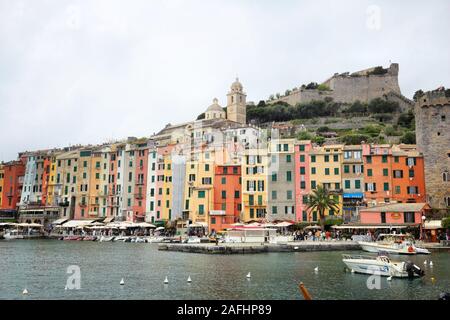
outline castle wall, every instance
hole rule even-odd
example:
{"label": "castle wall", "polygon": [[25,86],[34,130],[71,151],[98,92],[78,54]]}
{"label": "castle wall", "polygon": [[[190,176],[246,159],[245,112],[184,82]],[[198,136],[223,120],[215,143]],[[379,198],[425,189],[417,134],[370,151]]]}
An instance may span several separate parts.
{"label": "castle wall", "polygon": [[426,189],[428,201],[433,208],[446,208],[445,198],[450,197],[450,181],[443,181],[443,172],[450,172],[450,98],[446,98],[442,93],[432,92],[427,92],[416,104],[415,109],[417,146],[419,151],[423,153],[425,164],[425,173]]}

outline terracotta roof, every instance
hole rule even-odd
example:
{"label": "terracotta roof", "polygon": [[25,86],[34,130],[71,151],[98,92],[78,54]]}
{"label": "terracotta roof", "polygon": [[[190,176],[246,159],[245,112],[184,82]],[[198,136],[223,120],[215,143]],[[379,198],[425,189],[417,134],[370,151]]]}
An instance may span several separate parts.
{"label": "terracotta roof", "polygon": [[362,209],[360,209],[360,212],[416,212],[420,211],[429,206],[427,203],[393,203],[395,204],[390,204],[379,206]]}

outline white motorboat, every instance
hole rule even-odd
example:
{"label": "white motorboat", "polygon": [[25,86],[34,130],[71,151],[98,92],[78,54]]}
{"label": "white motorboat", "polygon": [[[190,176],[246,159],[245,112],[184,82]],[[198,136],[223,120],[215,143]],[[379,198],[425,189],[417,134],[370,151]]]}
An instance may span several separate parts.
{"label": "white motorboat", "polygon": [[376,275],[400,278],[412,278],[424,276],[424,271],[412,262],[396,261],[392,261],[389,257],[381,255],[377,257],[357,255],[347,255],[343,254],[343,261],[349,269],[356,273]]}
{"label": "white motorboat", "polygon": [[416,252],[418,254],[431,254],[431,253],[428,249],[422,248],[418,248],[420,247],[415,246]]}
{"label": "white motorboat", "polygon": [[26,239],[36,239],[43,238],[44,234],[38,230],[31,230],[31,229],[27,231],[14,229],[12,230],[8,230],[3,236],[5,240]]}
{"label": "white motorboat", "polygon": [[389,234],[380,234],[375,242],[362,241],[358,241],[363,251],[378,253],[401,254],[408,255],[413,255],[417,253],[416,247],[414,246],[414,242],[405,235]]}
{"label": "white motorboat", "polygon": [[101,242],[109,242],[113,241],[115,237],[113,236],[101,236],[100,241]]}
{"label": "white motorboat", "polygon": [[18,232],[18,230],[8,230],[4,235],[4,239],[6,240],[23,239],[24,239],[24,235]]}
{"label": "white motorboat", "polygon": [[113,241],[116,242],[129,242],[131,240],[130,237],[126,236],[117,236],[119,237],[115,237]]}

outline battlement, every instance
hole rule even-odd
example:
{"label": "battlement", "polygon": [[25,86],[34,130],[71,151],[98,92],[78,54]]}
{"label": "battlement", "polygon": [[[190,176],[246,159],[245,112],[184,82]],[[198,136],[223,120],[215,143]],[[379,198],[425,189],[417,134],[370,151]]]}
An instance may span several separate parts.
{"label": "battlement", "polygon": [[440,106],[446,105],[450,105],[450,91],[449,89],[445,90],[445,88],[441,87],[441,88],[431,91],[425,92],[423,96],[419,97],[417,103],[418,107]]}

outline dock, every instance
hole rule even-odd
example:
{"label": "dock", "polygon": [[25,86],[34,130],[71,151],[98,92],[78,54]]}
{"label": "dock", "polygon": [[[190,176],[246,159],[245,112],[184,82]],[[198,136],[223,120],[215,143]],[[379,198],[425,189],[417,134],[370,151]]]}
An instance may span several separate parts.
{"label": "dock", "polygon": [[326,251],[338,251],[361,250],[360,246],[357,242],[349,241],[304,241],[302,242],[292,242],[280,244],[262,243],[223,243],[216,245],[215,243],[197,244],[182,244],[162,243],[158,245],[158,250],[163,251],[171,251],[188,253],[211,254],[251,254],[275,252],[303,252]]}

